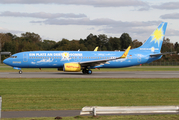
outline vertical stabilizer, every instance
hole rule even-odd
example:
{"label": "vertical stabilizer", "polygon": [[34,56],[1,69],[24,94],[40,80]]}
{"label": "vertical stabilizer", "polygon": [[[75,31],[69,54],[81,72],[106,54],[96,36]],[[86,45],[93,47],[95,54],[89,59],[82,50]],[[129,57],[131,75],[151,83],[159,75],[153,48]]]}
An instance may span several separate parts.
{"label": "vertical stabilizer", "polygon": [[160,53],[160,52],[162,45],[166,29],[167,25],[167,22],[162,22],[158,27],[152,34],[144,44],[140,47],[138,48],[141,50],[154,52],[152,53]]}

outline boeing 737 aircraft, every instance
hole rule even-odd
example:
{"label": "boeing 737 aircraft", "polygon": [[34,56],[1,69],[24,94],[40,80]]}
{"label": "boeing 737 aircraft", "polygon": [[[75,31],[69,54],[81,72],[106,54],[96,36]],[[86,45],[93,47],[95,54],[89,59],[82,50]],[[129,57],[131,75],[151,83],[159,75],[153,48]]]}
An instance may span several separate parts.
{"label": "boeing 737 aircraft", "polygon": [[125,52],[115,51],[38,51],[22,52],[14,54],[10,57],[4,60],[3,63],[13,67],[13,68],[21,71],[19,71],[20,75],[22,73],[21,68],[56,68],[59,70],[70,72],[78,72],[82,70],[83,74],[92,74],[92,73],[91,69],[100,68],[117,68],[128,67],[146,63],[149,63],[155,60],[157,60],[161,58],[163,54],[166,54],[160,52],[166,29],[167,25],[167,23],[166,22],[162,22],[158,27],[143,45],[138,48],[132,49],[130,51],[130,45],[128,48]]}

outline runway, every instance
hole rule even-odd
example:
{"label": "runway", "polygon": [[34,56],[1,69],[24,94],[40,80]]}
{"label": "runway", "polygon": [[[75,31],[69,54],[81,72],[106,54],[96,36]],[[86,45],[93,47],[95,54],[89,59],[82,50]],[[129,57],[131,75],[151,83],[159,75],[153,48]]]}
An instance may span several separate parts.
{"label": "runway", "polygon": [[[80,114],[80,110],[53,110],[51,111],[8,111],[2,112],[2,118],[20,118],[35,117],[55,117],[53,118],[58,117],[72,117],[79,116]],[[176,113],[167,112],[165,113],[131,113],[115,114],[105,114],[108,115],[146,115],[161,114],[179,114],[178,112]],[[101,115],[103,114],[99,114],[97,115]]]}
{"label": "runway", "polygon": [[179,71],[125,71],[123,72],[120,71],[116,72],[93,72],[93,74],[83,74],[80,72],[25,72],[21,74],[20,74],[17,72],[4,72],[0,73],[0,78],[179,78]]}

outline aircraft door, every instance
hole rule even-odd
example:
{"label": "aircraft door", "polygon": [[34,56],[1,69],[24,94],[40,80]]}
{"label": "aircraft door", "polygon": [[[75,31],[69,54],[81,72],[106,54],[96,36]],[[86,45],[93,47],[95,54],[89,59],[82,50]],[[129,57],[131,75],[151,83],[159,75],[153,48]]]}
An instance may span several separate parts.
{"label": "aircraft door", "polygon": [[137,62],[140,63],[141,61],[141,55],[139,53],[137,57]]}
{"label": "aircraft door", "polygon": [[28,55],[29,54],[25,53],[23,55],[23,62],[28,62]]}

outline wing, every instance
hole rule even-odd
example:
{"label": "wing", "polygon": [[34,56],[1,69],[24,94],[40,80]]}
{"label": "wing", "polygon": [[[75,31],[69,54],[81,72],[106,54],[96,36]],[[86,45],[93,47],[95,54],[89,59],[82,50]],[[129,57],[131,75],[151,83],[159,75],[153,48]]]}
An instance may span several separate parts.
{"label": "wing", "polygon": [[96,60],[91,61],[79,62],[79,63],[82,67],[89,66],[96,66],[105,64],[109,64],[108,61],[120,59],[126,58],[126,56],[127,56],[129,51],[131,47],[132,46],[129,46],[121,57],[112,58],[108,59]]}

